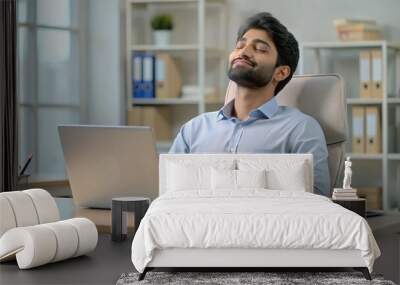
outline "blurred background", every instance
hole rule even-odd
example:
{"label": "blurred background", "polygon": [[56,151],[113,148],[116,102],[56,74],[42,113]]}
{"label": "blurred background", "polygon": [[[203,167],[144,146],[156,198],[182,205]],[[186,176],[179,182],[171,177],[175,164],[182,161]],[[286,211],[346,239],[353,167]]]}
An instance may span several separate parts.
{"label": "blurred background", "polygon": [[228,55],[234,46],[238,28],[246,18],[258,12],[271,12],[294,34],[300,45],[301,57],[296,73],[339,73],[344,77],[346,91],[349,127],[348,154],[353,160],[353,187],[359,188],[359,196],[367,198],[367,207],[374,209],[398,210],[400,206],[400,101],[399,86],[400,22],[398,16],[400,1],[394,0],[375,1],[371,0],[300,0],[251,0],[247,1],[233,0],[218,1],[192,0],[17,0],[18,62],[19,163],[23,166],[32,153],[32,160],[19,181],[21,187],[43,187],[53,191],[53,196],[71,196],[61,147],[57,131],[58,124],[148,125],[153,128],[159,153],[167,151],[182,124],[198,114],[219,109],[223,104],[227,82],[226,72]]}

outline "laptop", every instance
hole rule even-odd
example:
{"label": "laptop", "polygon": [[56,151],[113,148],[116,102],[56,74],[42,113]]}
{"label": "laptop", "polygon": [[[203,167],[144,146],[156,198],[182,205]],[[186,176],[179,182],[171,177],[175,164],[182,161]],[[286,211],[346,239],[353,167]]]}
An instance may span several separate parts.
{"label": "laptop", "polygon": [[74,202],[76,206],[90,208],[101,208],[110,209],[112,198],[130,196],[154,198],[158,197],[158,158],[153,134],[150,127],[122,126],[73,125],[72,125],[59,125],[58,129],[61,143]]}

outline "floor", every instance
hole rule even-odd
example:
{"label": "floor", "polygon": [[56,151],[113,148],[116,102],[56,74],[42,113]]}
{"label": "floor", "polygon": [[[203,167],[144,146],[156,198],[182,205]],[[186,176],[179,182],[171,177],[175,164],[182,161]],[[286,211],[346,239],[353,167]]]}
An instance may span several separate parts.
{"label": "floor", "polygon": [[2,263],[0,266],[0,285],[19,284],[98,284],[115,284],[122,273],[135,271],[130,259],[130,253],[131,239],[118,243],[111,241],[111,236],[107,234],[101,234],[99,237],[99,242],[96,250],[86,256],[83,256],[27,270],[19,270],[15,261],[13,262]]}
{"label": "floor", "polygon": [[[100,234],[98,246],[95,251],[87,255],[59,262],[28,270],[19,270],[15,261],[0,264],[0,285],[17,284],[115,284],[122,273],[135,271],[130,258],[130,250],[132,237],[123,242],[117,243],[111,241],[111,236],[107,234]],[[400,281],[400,274],[398,268],[400,268],[400,215],[391,216],[386,215],[381,217],[369,218],[368,221],[380,247],[382,252],[382,257],[377,260],[374,271],[384,275],[386,279],[392,280],[396,283]],[[71,217],[73,210],[72,199],[64,198],[56,198],[62,219],[66,219]]]}
{"label": "floor", "polygon": [[[133,236],[123,242],[116,243],[111,241],[111,235],[107,234],[100,234],[98,245],[94,251],[87,255],[27,270],[19,270],[16,261],[4,263],[0,264],[0,285],[17,284],[111,284],[115,284],[122,273],[135,271],[129,255]],[[67,219],[73,216],[74,205],[71,198],[55,198],[57,204],[60,211],[61,219]]]}

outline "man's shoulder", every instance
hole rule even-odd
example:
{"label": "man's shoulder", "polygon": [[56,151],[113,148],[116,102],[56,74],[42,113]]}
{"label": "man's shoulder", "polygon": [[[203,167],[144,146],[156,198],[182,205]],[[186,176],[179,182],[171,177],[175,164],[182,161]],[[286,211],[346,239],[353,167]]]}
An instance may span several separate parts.
{"label": "man's shoulder", "polygon": [[195,124],[196,125],[204,123],[210,121],[217,121],[218,117],[218,111],[215,111],[211,112],[206,112],[198,115],[189,120],[186,124],[190,124],[191,125]]}
{"label": "man's shoulder", "polygon": [[309,115],[304,113],[298,109],[294,107],[284,106],[279,106],[280,110],[280,115],[291,120],[295,120],[300,124],[308,124],[308,123],[312,124],[317,123],[316,119]]}

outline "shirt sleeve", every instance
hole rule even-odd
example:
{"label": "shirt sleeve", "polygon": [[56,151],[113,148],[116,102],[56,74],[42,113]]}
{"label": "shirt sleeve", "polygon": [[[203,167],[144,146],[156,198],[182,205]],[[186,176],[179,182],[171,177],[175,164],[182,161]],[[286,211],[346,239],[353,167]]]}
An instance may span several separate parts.
{"label": "shirt sleeve", "polygon": [[169,153],[189,153],[190,151],[189,145],[187,139],[186,139],[188,136],[186,134],[188,127],[186,124],[182,126],[173,143],[169,151]]}
{"label": "shirt sleeve", "polygon": [[311,117],[303,123],[300,123],[294,132],[292,146],[292,153],[309,153],[313,154],[314,174],[314,193],[330,197],[330,178],[328,164],[328,152],[324,134],[320,126],[316,120]]}

